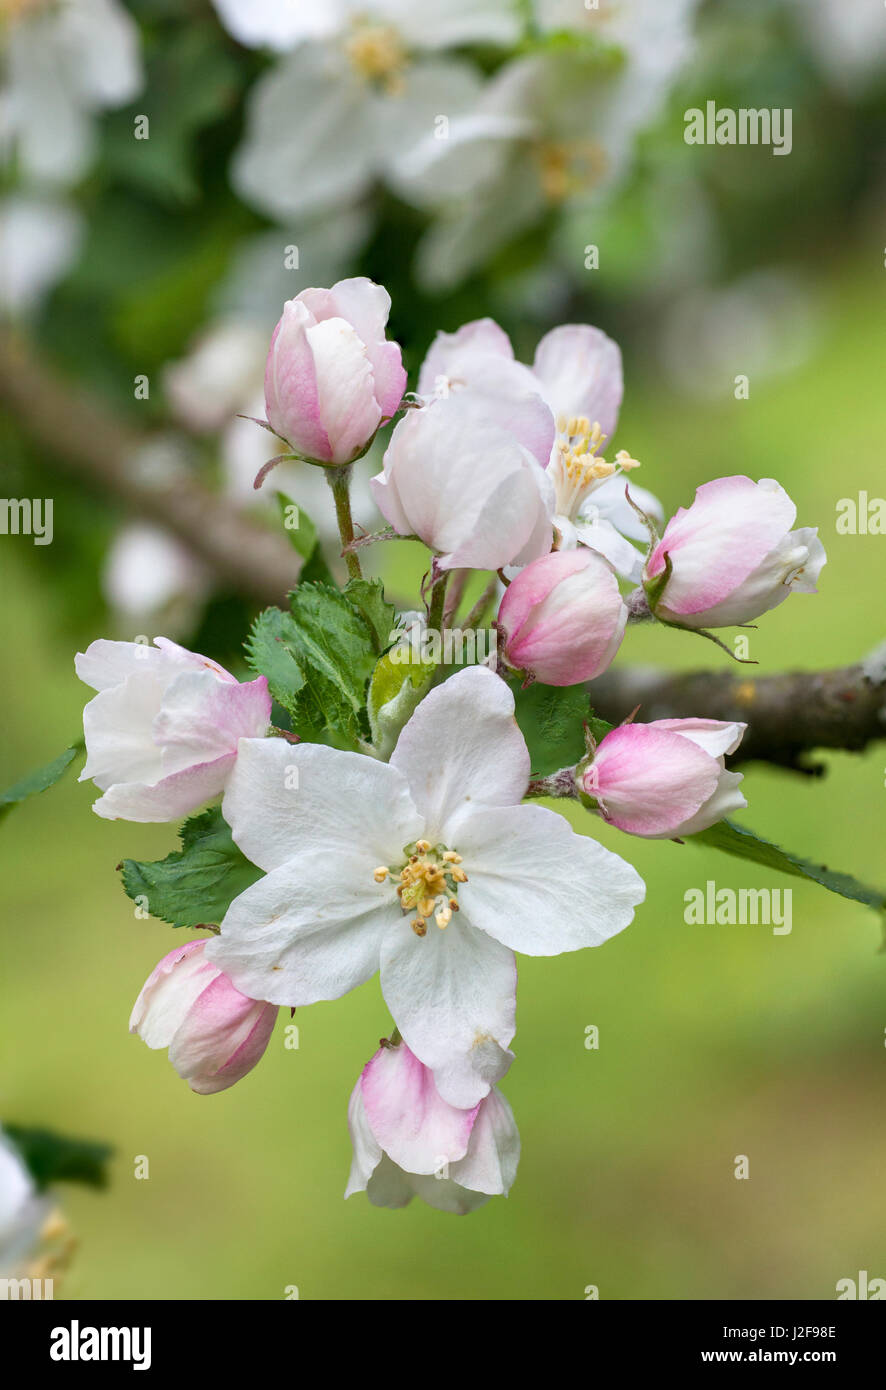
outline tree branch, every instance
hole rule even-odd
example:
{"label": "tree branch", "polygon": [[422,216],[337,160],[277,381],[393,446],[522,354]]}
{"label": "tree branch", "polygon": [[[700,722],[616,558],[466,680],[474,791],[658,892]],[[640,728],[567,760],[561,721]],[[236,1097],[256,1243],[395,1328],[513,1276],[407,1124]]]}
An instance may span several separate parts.
{"label": "tree branch", "polygon": [[104,405],[90,399],[41,362],[22,339],[7,330],[0,331],[0,399],[12,410],[31,437],[49,450],[48,465],[60,466],[103,497],[110,496],[138,518],[156,523],[178,538],[228,586],[261,603],[279,602],[297,582],[302,562],[284,537],[244,515],[228,500],[213,493],[186,472],[154,477],[144,465],[145,450],[155,440],[118,421]]}
{"label": "tree branch", "polygon": [[859,664],[827,671],[784,673],[756,678],[741,674],[706,671],[674,675],[651,668],[612,669],[590,685],[591,702],[599,716],[618,724],[639,704],[637,719],[646,723],[657,719],[692,716],[745,722],[749,725],[737,752],[729,759],[730,765],[753,760],[765,761],[809,775],[822,775],[824,765],[809,761],[810,750],[825,748],[860,751],[872,742],[886,738],[886,643]]}

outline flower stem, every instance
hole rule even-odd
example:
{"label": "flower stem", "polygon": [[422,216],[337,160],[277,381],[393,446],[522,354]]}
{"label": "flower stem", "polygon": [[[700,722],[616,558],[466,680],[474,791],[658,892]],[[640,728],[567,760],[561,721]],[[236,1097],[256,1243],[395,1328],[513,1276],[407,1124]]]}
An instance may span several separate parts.
{"label": "flower stem", "polygon": [[444,608],[447,584],[449,579],[449,571],[443,571],[433,578],[428,613],[428,629],[432,632],[438,632],[442,636]]}
{"label": "flower stem", "polygon": [[337,522],[348,573],[350,578],[362,578],[362,572],[358,556],[347,548],[354,542],[354,530],[350,502],[350,490],[351,466],[330,467],[324,471],[333,494]]}

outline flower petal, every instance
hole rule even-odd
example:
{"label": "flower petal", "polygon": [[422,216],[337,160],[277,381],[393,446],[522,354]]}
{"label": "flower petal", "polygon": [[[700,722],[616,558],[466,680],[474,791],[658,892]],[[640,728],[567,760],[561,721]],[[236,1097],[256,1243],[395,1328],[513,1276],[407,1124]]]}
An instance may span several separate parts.
{"label": "flower petal", "polygon": [[529,752],[514,715],[514,696],[505,682],[486,668],[471,667],[456,673],[425,697],[403,729],[390,763],[407,781],[412,799],[426,820],[426,837],[447,843],[447,825],[462,807],[474,802],[498,807],[519,802],[526,791],[530,769]]}
{"label": "flower petal", "polygon": [[407,918],[401,917],[385,936],[381,948],[381,984],[384,997],[404,1040],[416,1056],[433,1071],[437,1090],[447,1103],[466,1110],[476,1105],[508,1068],[513,1055],[506,1050],[515,1032],[516,966],[512,952],[474,928],[459,913],[443,931],[431,923],[424,938],[416,937]]}
{"label": "flower petal", "polygon": [[555,415],[584,416],[592,423],[598,422],[604,435],[614,434],[623,393],[622,361],[619,346],[599,329],[586,325],[563,325],[547,333],[538,344],[532,369],[542,385],[545,396]]}
{"label": "flower petal", "polygon": [[433,1073],[416,1058],[405,1042],[393,1047],[382,1047],[364,1068],[361,1080],[366,1116],[375,1139],[397,1165],[412,1173],[433,1174],[445,1163],[465,1158],[478,1108],[458,1109],[441,1099],[434,1082]]}
{"label": "flower petal", "polygon": [[370,869],[402,859],[402,848],[422,833],[422,820],[410,797],[404,776],[393,767],[366,756],[309,743],[292,745],[280,738],[241,740],[235,769],[228,784],[222,809],[236,843],[253,863],[268,872],[311,852],[326,852],[332,874],[338,854],[360,851]]}
{"label": "flower petal", "polygon": [[377,885],[372,878],[372,861],[359,846],[301,852],[298,858],[272,871],[234,900],[221,923],[221,934],[207,943],[206,957],[228,974],[237,989],[251,998],[294,1007],[340,997],[372,976],[378,968],[380,945],[386,933],[402,915],[389,884]]}
{"label": "flower petal", "polygon": [[575,833],[560,814],[535,805],[467,808],[452,826],[469,880],[458,888],[462,912],[474,926],[514,950],[533,955],[549,955],[601,944],[632,922],[635,907],[645,898],[645,884],[633,867],[594,840]]}
{"label": "flower petal", "polygon": [[506,1194],[515,1179],[520,1155],[520,1138],[512,1110],[507,1100],[496,1088],[481,1102],[465,1157],[449,1166],[449,1177],[463,1187],[491,1195]]}

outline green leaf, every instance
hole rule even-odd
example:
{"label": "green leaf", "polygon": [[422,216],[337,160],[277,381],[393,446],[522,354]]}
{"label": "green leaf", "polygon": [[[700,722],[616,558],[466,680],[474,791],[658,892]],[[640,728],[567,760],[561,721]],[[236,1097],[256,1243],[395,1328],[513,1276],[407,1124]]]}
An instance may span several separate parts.
{"label": "green leaf", "polygon": [[220,923],[232,901],[261,877],[261,871],[246,858],[233,842],[230,829],[224,821],[219,807],[215,807],[185,821],[180,831],[182,850],[173,852],[160,861],[144,862],[127,859],[122,864],[122,882],[127,895],[134,900],[143,898],[150,914],[175,926],[192,927]]}
{"label": "green leaf", "polygon": [[[304,562],[298,582],[322,582],[334,587],[335,582],[319,543],[317,528],[306,512],[286,494],[278,491],[276,495],[285,534],[293,548],[302,558]],[[297,525],[290,524],[297,518]]]}
{"label": "green leaf", "polygon": [[99,1188],[107,1185],[106,1165],[113,1152],[110,1146],[99,1142],[68,1138],[48,1130],[4,1124],[3,1130],[17,1148],[37,1186],[41,1190],[58,1181],[77,1182]]}
{"label": "green leaf", "polygon": [[784,873],[814,881],[830,891],[881,911],[886,907],[886,892],[861,883],[851,875],[835,871],[786,851],[749,830],[729,820],[724,820],[706,830],[687,837],[686,842],[705,845]]}
{"label": "green leaf", "polygon": [[366,688],[380,654],[387,644],[393,624],[393,607],[385,602],[380,581],[353,580],[343,592],[320,583],[300,583],[290,596],[291,613],[269,608],[258,617],[246,644],[247,660],[254,671],[267,677],[272,695],[289,714],[295,731],[303,737],[316,737],[326,730],[356,743],[370,734],[365,709]]}
{"label": "green leaf", "polygon": [[345,587],[344,594],[355,608],[362,614],[374,635],[377,653],[384,652],[391,644],[391,636],[395,623],[395,606],[385,601],[382,580],[351,579]]}
{"label": "green leaf", "polygon": [[66,749],[48,764],[28,774],[0,795],[0,818],[10,810],[12,806],[32,796],[48,789],[58,782],[84,746],[83,736]]}
{"label": "green leaf", "polygon": [[535,683],[523,689],[513,681],[517,721],[529,747],[532,777],[546,776],[562,768],[577,764],[585,753],[584,724],[591,715],[588,691],[584,686],[550,687]]}

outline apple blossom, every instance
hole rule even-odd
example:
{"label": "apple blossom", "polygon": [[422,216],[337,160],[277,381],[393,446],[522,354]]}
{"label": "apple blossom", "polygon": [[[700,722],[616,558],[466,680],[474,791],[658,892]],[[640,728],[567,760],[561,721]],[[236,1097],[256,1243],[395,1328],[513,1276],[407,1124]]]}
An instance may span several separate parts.
{"label": "apple blossom", "polygon": [[484,667],[462,669],[425,697],[402,730],[390,763],[326,746],[273,739],[243,740],[222,807],[236,844],[267,875],[233,901],[206,953],[244,993],[294,1007],[339,997],[380,971],[384,998],[409,1049],[429,1068],[442,1099],[462,1109],[475,1105],[507,1069],[514,1030],[515,950],[546,956],[601,943],[628,925],[646,889],[633,868],[591,839],[576,834],[561,816],[537,805],[520,805],[531,769],[525,740],[514,720],[514,697],[505,682]]}
{"label": "apple blossom", "polygon": [[[601,0],[596,6],[582,5],[581,0],[560,0],[561,8],[570,12],[563,22],[553,16],[545,27],[581,29],[588,25],[601,47],[560,44],[513,60],[496,71],[472,109],[453,113],[445,141],[435,139],[431,125],[422,140],[411,142],[400,159],[400,176],[411,185],[411,200],[424,199],[439,215],[419,246],[417,273],[424,286],[438,290],[454,285],[487,261],[510,239],[549,219],[552,208],[574,205],[596,210],[627,171],[637,134],[657,117],[671,85],[690,52],[690,19],[697,0]],[[600,62],[606,50],[624,59],[615,63]]]}
{"label": "apple blossom", "polygon": [[127,105],[141,88],[143,80],[139,28],[125,6],[115,0],[68,0],[63,4],[23,4],[4,7],[5,63],[3,101],[4,138],[12,140],[21,168],[36,186],[75,184],[90,167],[97,142],[94,130],[95,113]]}
{"label": "apple blossom", "polygon": [[408,153],[434,126],[441,111],[451,120],[477,108],[484,82],[472,64],[447,56],[445,48],[477,42],[509,42],[519,37],[520,22],[511,0],[430,0],[418,8],[408,0],[367,0],[339,4],[334,0],[269,0],[247,7],[234,0],[215,0],[223,21],[242,43],[273,46],[286,54],[255,83],[250,95],[245,137],[233,160],[232,181],[245,201],[285,223],[351,204],[368,192],[377,177],[385,177],[402,195],[410,199],[413,185],[405,164]]}
{"label": "apple blossom", "polygon": [[365,452],[382,422],[396,413],[407,383],[399,346],[384,337],[391,299],[384,289],[363,277],[338,282],[330,289],[307,289],[288,301],[272,337],[265,372],[265,399],[269,426],[299,456],[313,463],[346,465]]}
{"label": "apple blossom", "polygon": [[437,1209],[464,1214],[482,1205],[493,1195],[507,1194],[516,1174],[520,1148],[519,1134],[509,1104],[495,1088],[473,1107],[463,1110],[449,1104],[440,1096],[431,1073],[403,1042],[383,1045],[364,1068],[350,1099],[348,1118],[354,1153],[345,1197],[364,1190],[374,1206],[403,1207],[416,1195]]}
{"label": "apple blossom", "polygon": [[[546,469],[554,490],[554,524],[559,548],[568,549],[582,543],[604,555],[623,576],[640,582],[643,558],[625,537],[648,542],[648,532],[625,495],[624,473],[639,466],[624,450],[610,463],[599,452],[616,428],[623,391],[622,361],[619,346],[598,328],[585,325],[563,325],[552,330],[540,340],[531,369],[515,360],[509,337],[492,319],[472,320],[453,333],[438,332],[418,376],[419,393],[428,398],[469,391],[492,401],[506,394],[539,392],[555,420],[555,433]],[[631,485],[631,496],[641,510],[656,519],[663,517],[661,505],[652,494]]]}
{"label": "apple blossom", "polygon": [[400,535],[418,535],[438,556],[438,568],[497,569],[505,565],[525,563],[551,550],[553,491],[545,470],[553,437],[553,419],[538,393],[503,382],[503,390],[493,398],[470,392],[454,393],[408,413],[396,426],[384,458],[384,470],[371,481],[377,507]]}
{"label": "apple blossom", "polygon": [[168,1048],[170,1062],[195,1093],[212,1094],[231,1087],[251,1070],[264,1054],[277,1017],[277,1007],[242,995],[225,974],[205,958],[206,939],[193,940],[167,954],[154,969],[142,989],[133,1008],[129,1026],[151,1049]]}
{"label": "apple blossom", "polygon": [[645,724],[629,723],[614,729],[603,737],[592,754],[576,769],[579,789],[606,821],[627,832],[649,838],[666,838],[695,834],[748,804],[738,788],[743,775],[725,770],[724,756],[736,750],[747,726],[742,723],[700,719],[664,719]]}
{"label": "apple blossom", "polygon": [[644,571],[644,583],[650,607],[659,619],[684,627],[703,628],[745,624],[778,605],[794,590],[813,594],[826,556],[816,528],[790,529],[796,517],[796,506],[782,487],[770,478],[756,482],[740,474],[700,485],[689,509],[680,508],[649,555]]}
{"label": "apple blossom", "polygon": [[591,680],[609,666],[622,641],[628,615],[616,578],[607,561],[590,549],[552,552],[526,566],[506,590],[499,609],[498,626],[504,638],[504,658],[508,665],[548,685],[563,686]]}
{"label": "apple blossom", "polygon": [[97,639],[74,660],[78,677],[99,693],[83,709],[87,759],[79,780],[92,779],[103,793],[92,809],[103,818],[142,821],[167,821],[190,812],[221,792],[236,761],[239,739],[264,736],[270,724],[271,701],[265,676],[242,684],[217,663],[177,645],[165,637],[157,637],[154,645]]}

